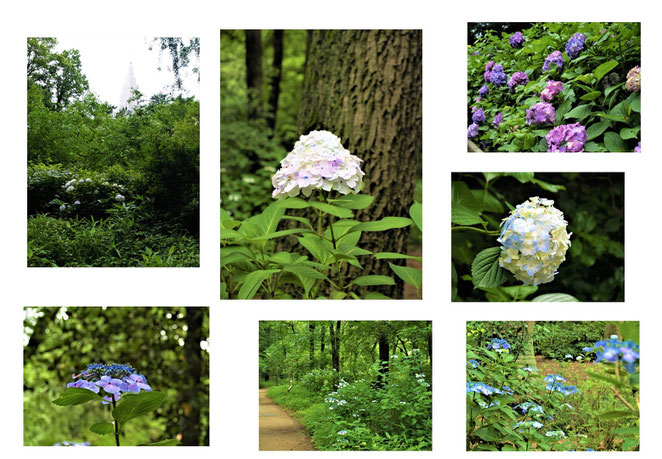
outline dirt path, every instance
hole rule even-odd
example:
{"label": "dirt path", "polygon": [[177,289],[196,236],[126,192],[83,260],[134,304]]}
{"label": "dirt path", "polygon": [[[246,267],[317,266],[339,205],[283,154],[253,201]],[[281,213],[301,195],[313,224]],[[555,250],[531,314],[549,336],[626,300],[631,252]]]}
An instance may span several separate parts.
{"label": "dirt path", "polygon": [[313,443],[307,435],[302,425],[288,414],[284,409],[276,404],[266,395],[267,389],[259,389],[259,451],[283,451],[306,450],[315,450]]}

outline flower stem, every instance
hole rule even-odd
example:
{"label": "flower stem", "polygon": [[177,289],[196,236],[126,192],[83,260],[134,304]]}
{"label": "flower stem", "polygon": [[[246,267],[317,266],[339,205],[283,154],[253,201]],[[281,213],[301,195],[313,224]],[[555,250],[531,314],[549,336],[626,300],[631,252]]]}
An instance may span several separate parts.
{"label": "flower stem", "polygon": [[479,232],[488,235],[499,235],[502,233],[501,232],[497,230],[491,231],[478,228],[470,226],[455,226],[450,228],[453,231],[465,230]]}
{"label": "flower stem", "polygon": [[[116,442],[116,446],[120,447],[119,431],[119,427],[118,422],[116,419],[114,422],[114,433]],[[116,395],[112,394],[112,401],[113,411],[116,407],[116,403],[115,396]]]}

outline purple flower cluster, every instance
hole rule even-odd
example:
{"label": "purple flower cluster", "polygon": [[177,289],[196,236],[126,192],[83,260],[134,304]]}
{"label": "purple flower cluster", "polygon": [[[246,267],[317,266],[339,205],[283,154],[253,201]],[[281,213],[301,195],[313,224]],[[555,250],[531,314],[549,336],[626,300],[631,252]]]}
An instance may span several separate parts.
{"label": "purple flower cluster", "polygon": [[494,117],[493,122],[493,126],[496,128],[498,128],[499,124],[503,121],[502,113],[500,112]]}
{"label": "purple flower cluster", "polygon": [[639,152],[640,154],[641,150],[641,142],[639,142],[637,146],[636,146],[634,150],[635,152]]}
{"label": "purple flower cluster", "polygon": [[509,38],[509,42],[512,48],[520,48],[523,46],[524,38],[521,32],[517,31]]}
{"label": "purple flower cluster", "polygon": [[67,384],[67,387],[73,387],[87,389],[98,394],[101,387],[107,395],[103,397],[102,403],[107,404],[118,401],[124,392],[138,393],[142,390],[151,391],[151,387],[147,383],[146,378],[142,375],[137,373],[135,369],[128,365],[112,364],[91,364],[83,371],[77,375],[71,375],[76,381]]}
{"label": "purple flower cluster", "polygon": [[540,102],[535,104],[528,110],[526,110],[526,122],[528,125],[535,124],[555,123],[555,108],[551,104],[544,102]]}
{"label": "purple flower cluster", "polygon": [[481,108],[473,107],[472,121],[476,124],[480,125],[484,123],[485,121],[485,114],[483,110]]}
{"label": "purple flower cluster", "polygon": [[506,84],[508,78],[506,74],[504,73],[502,64],[495,64],[491,72],[490,80],[493,84],[498,86],[501,85]]}
{"label": "purple flower cluster", "polygon": [[546,57],[545,61],[543,65],[542,70],[544,72],[549,71],[551,63],[555,64],[558,68],[562,68],[564,63],[563,54],[559,51],[554,51]]}
{"label": "purple flower cluster", "polygon": [[543,90],[540,95],[541,100],[548,102],[550,102],[556,94],[560,93],[564,88],[562,82],[558,81],[548,81],[547,86]]}
{"label": "purple flower cluster", "polygon": [[626,89],[633,92],[635,91],[639,91],[641,82],[640,81],[640,73],[641,69],[640,66],[634,66],[628,73],[626,77],[626,81],[625,85]]}
{"label": "purple flower cluster", "polygon": [[489,89],[488,85],[484,85],[479,89],[478,93],[481,98],[483,98],[487,97],[489,93]]}
{"label": "purple flower cluster", "polygon": [[525,85],[529,82],[528,75],[524,72],[514,72],[510,78],[507,84],[510,90],[513,91],[516,86],[521,85]]}
{"label": "purple flower cluster", "polygon": [[580,33],[575,33],[568,41],[565,48],[567,54],[570,59],[574,59],[578,57],[582,50],[584,46],[585,40],[585,36]]}
{"label": "purple flower cluster", "polygon": [[507,340],[503,339],[494,338],[490,341],[492,342],[486,346],[487,350],[492,349],[499,351],[500,350],[509,350],[511,347]]}
{"label": "purple flower cluster", "polygon": [[548,152],[583,152],[585,143],[588,139],[586,132],[585,127],[577,123],[572,124],[562,125],[556,127],[549,132],[546,137],[548,145]]}
{"label": "purple flower cluster", "polygon": [[631,374],[635,373],[637,363],[640,357],[639,350],[639,345],[630,340],[626,341],[621,341],[616,337],[613,336],[609,339],[596,342],[593,346],[582,349],[587,352],[592,351],[596,352],[597,358],[594,363],[597,363],[603,360],[610,362],[615,363],[621,360],[624,364],[626,371]]}
{"label": "purple flower cluster", "polygon": [[468,138],[471,139],[472,139],[478,136],[479,132],[479,128],[478,124],[474,123],[472,123],[468,128]]}
{"label": "purple flower cluster", "polygon": [[491,71],[495,64],[495,62],[494,61],[490,61],[485,65],[484,80],[488,82],[488,84],[491,80]]}

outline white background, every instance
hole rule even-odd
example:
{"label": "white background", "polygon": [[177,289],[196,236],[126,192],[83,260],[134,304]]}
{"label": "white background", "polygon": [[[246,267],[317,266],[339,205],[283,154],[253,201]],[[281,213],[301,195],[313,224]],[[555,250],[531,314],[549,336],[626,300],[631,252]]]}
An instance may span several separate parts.
{"label": "white background", "polygon": [[[257,320],[401,320],[434,320],[434,436],[432,453],[326,453],[336,456],[413,457],[480,455],[465,452],[464,357],[465,320],[642,320],[641,457],[659,457],[658,434],[662,425],[662,399],[659,395],[660,357],[656,354],[659,325],[660,198],[660,92],[660,14],[653,2],[623,1],[468,2],[374,1],[185,1],[114,1],[109,3],[36,1],[6,4],[2,12],[1,123],[2,155],[1,180],[2,302],[3,332],[0,336],[3,450],[11,457],[71,457],[68,448],[22,447],[22,306],[96,305],[145,306],[173,305],[210,306],[211,360],[211,446],[185,452],[200,457],[291,457],[291,452],[258,453],[258,407]],[[422,28],[424,32],[424,218],[425,297],[423,301],[318,302],[290,301],[219,301],[219,28]],[[56,268],[26,268],[26,38],[30,36],[197,36],[201,37],[201,268]],[[471,21],[642,21],[642,54],[645,94],[642,118],[643,154],[583,154],[575,155],[513,154],[467,155],[466,150],[466,22]],[[450,217],[450,171],[624,171],[626,175],[626,303],[609,304],[546,305],[478,303],[450,304]],[[141,449],[141,456],[181,457],[181,448]],[[118,453],[110,448],[94,448],[94,457],[110,457]],[[317,456],[322,453],[300,452],[297,457]],[[497,453],[500,457],[514,454],[518,457],[529,453]],[[571,453],[549,453],[558,457]]]}

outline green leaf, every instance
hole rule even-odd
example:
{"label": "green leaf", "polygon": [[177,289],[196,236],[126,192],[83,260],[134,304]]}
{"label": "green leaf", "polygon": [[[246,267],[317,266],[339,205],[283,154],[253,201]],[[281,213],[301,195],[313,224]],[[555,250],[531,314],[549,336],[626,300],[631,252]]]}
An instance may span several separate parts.
{"label": "green leaf", "polygon": [[594,100],[602,95],[601,91],[592,91],[580,97],[581,100],[590,101]]}
{"label": "green leaf", "polygon": [[470,209],[477,213],[483,212],[479,202],[476,201],[468,186],[463,182],[455,181],[452,182],[451,197],[451,207],[460,206]]}
{"label": "green leaf", "polygon": [[297,238],[300,244],[309,251],[314,258],[319,262],[326,265],[331,261],[332,255],[329,249],[325,244],[325,241],[316,235],[308,234]]}
{"label": "green leaf", "polygon": [[385,217],[379,220],[359,223],[359,224],[352,227],[348,232],[348,234],[356,231],[382,231],[406,227],[412,224],[412,220],[405,217]]}
{"label": "green leaf", "polygon": [[283,267],[283,271],[293,273],[301,278],[320,279],[324,279],[328,277],[324,274],[319,272],[312,268],[306,266],[298,265],[293,265],[289,266]]}
{"label": "green leaf", "polygon": [[637,94],[636,97],[634,97],[630,103],[630,107],[632,111],[639,113],[641,108],[640,105],[640,94]]}
{"label": "green leaf", "polygon": [[544,294],[534,298],[530,301],[535,302],[578,302],[578,299],[568,294],[562,293],[550,293],[548,294]]}
{"label": "green leaf", "polygon": [[618,62],[614,60],[609,61],[604,63],[598,66],[593,72],[596,79],[596,84],[608,73],[618,65]]}
{"label": "green leaf", "polygon": [[410,206],[409,212],[410,216],[414,223],[418,228],[418,229],[422,231],[422,203],[416,202]]}
{"label": "green leaf", "polygon": [[588,141],[592,140],[596,138],[601,135],[604,131],[610,127],[611,123],[608,119],[604,119],[597,123],[592,124],[586,128],[586,133],[588,137]]}
{"label": "green leaf", "polygon": [[499,266],[499,258],[501,251],[500,247],[492,247],[479,252],[473,260],[471,269],[472,281],[476,288],[491,288],[496,287],[504,283],[508,277],[506,270]]}
{"label": "green leaf", "polygon": [[418,290],[419,290],[422,284],[422,272],[418,269],[405,266],[400,266],[389,262],[390,268],[394,271],[397,276],[405,282],[413,286]]}
{"label": "green leaf", "polygon": [[628,148],[624,141],[621,139],[620,135],[614,132],[610,131],[604,134],[604,142],[607,149],[611,152],[623,152],[628,151]]}
{"label": "green leaf", "polygon": [[54,400],[53,403],[59,406],[69,406],[82,404],[88,401],[93,400],[99,400],[100,396],[92,391],[88,389],[69,387],[63,392],[58,399]]}
{"label": "green leaf", "polygon": [[452,278],[451,293],[451,301],[455,301],[457,297],[457,287],[458,279],[457,272],[453,263],[452,262],[451,269],[452,267],[451,274]]}
{"label": "green leaf", "polygon": [[542,180],[535,178],[531,180],[531,182],[539,186],[543,189],[550,192],[555,193],[559,191],[567,189],[563,185],[559,185],[551,184]]}
{"label": "green leaf", "polygon": [[358,210],[363,209],[369,206],[373,201],[374,197],[369,195],[363,194],[348,194],[336,199],[329,199],[328,201],[332,204],[341,207],[349,209]]}
{"label": "green leaf", "polygon": [[282,230],[265,234],[267,235],[251,238],[248,240],[255,242],[260,241],[264,241],[293,234],[308,233],[315,232],[310,229],[306,228],[294,228],[290,229]]}
{"label": "green leaf", "polygon": [[480,217],[480,213],[459,204],[454,204],[456,205],[452,205],[451,212],[451,222],[460,225],[469,225],[480,224],[487,223]]}
{"label": "green leaf", "polygon": [[310,206],[317,209],[340,218],[349,218],[353,217],[353,213],[350,209],[322,202],[316,201],[311,201]]}
{"label": "green leaf", "polygon": [[634,321],[627,321],[618,323],[619,330],[624,340],[630,340],[638,344],[639,343],[640,329],[640,322]]}
{"label": "green leaf", "polygon": [[146,414],[158,408],[165,399],[165,394],[157,391],[143,392],[137,394],[124,394],[118,405],[112,412],[113,418],[122,425],[127,421]]}
{"label": "green leaf", "polygon": [[572,101],[568,100],[565,100],[559,107],[555,112],[556,124],[562,123],[561,122],[564,116],[570,109],[572,105]]}
{"label": "green leaf", "polygon": [[286,209],[300,209],[310,207],[310,202],[297,197],[291,197],[285,198],[275,202],[278,207]]}
{"label": "green leaf", "polygon": [[615,410],[611,411],[608,411],[598,414],[598,417],[603,420],[612,419],[616,419],[630,417],[637,417],[637,413],[631,411],[621,410]]}
{"label": "green leaf", "polygon": [[153,443],[144,444],[140,444],[137,446],[176,446],[179,444],[179,440],[175,439],[167,439],[169,440],[165,440]]}
{"label": "green leaf", "polygon": [[422,262],[422,257],[413,256],[404,254],[389,252],[379,252],[374,254],[375,258],[378,259],[413,259]]}
{"label": "green leaf", "polygon": [[369,292],[365,294],[365,300],[382,299],[393,299],[379,292]]}
{"label": "green leaf", "polygon": [[114,423],[103,422],[101,423],[96,423],[91,426],[90,427],[90,431],[91,431],[98,434],[103,435],[109,434],[114,432]]}
{"label": "green leaf", "polygon": [[626,128],[628,127],[621,128],[620,133],[620,137],[625,140],[632,139],[636,139],[640,130],[640,126],[636,126],[638,127]]}
{"label": "green leaf", "polygon": [[395,285],[394,279],[388,276],[380,275],[366,275],[364,276],[360,276],[356,278],[350,283],[359,286],[365,286],[388,285]]}
{"label": "green leaf", "polygon": [[238,299],[252,299],[259,289],[263,281],[279,271],[278,269],[271,269],[269,270],[259,270],[251,272],[246,276],[237,296]]}
{"label": "green leaf", "polygon": [[573,118],[581,121],[586,118],[591,114],[592,110],[592,105],[588,104],[580,105],[574,108],[565,114],[563,118]]}
{"label": "green leaf", "polygon": [[476,435],[482,439],[488,442],[493,442],[498,440],[499,436],[495,429],[490,426],[482,427],[473,432]]}

